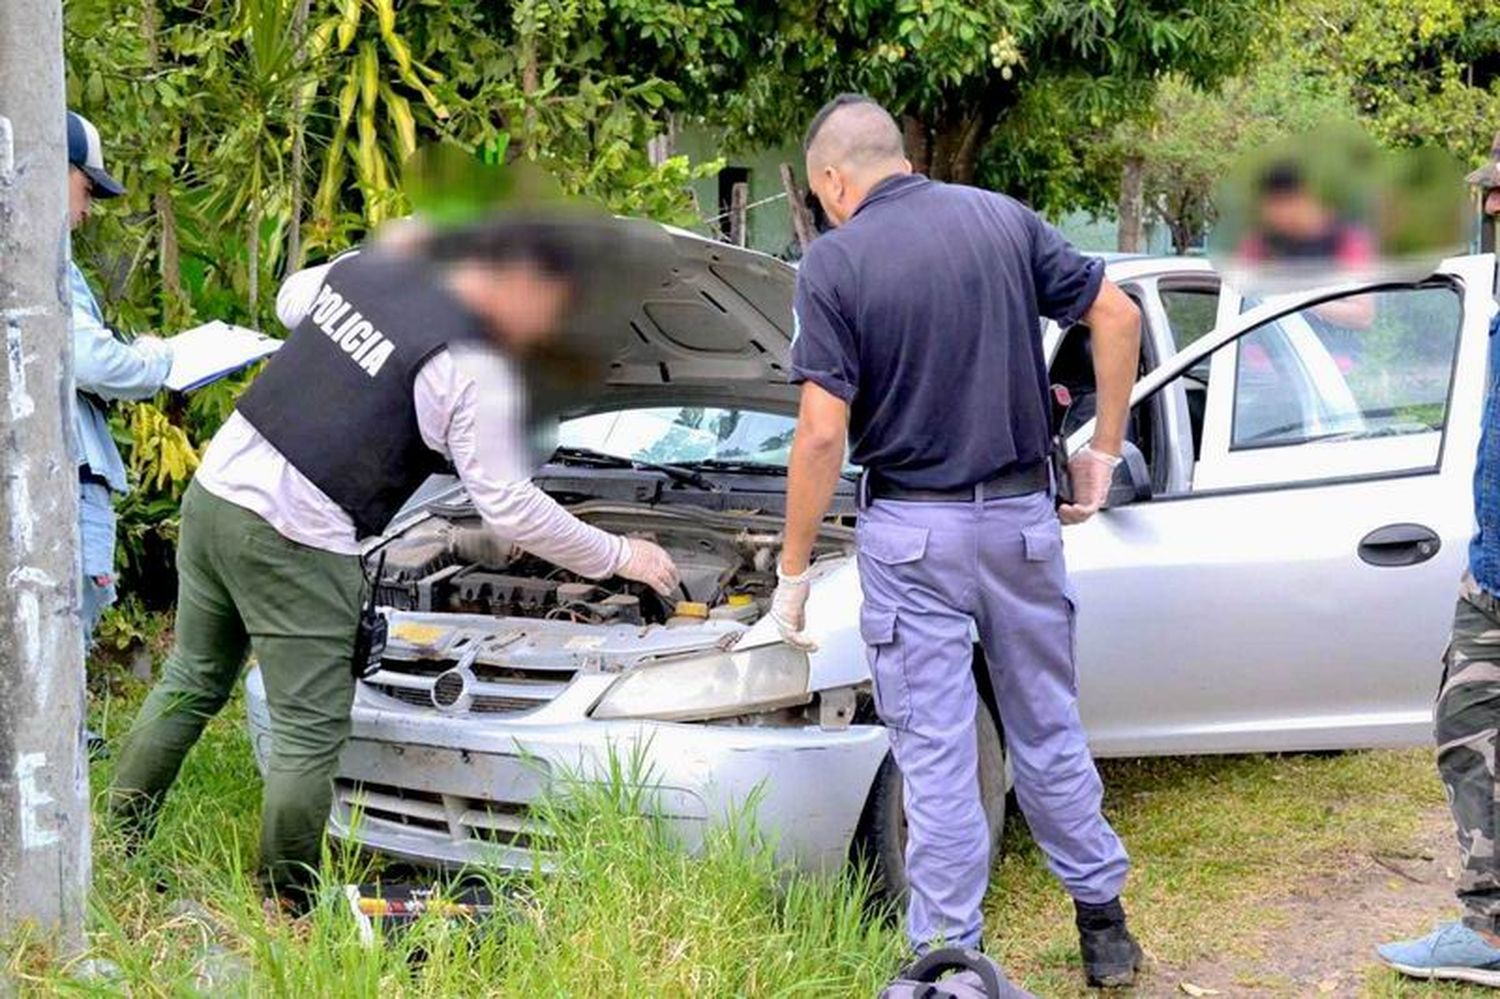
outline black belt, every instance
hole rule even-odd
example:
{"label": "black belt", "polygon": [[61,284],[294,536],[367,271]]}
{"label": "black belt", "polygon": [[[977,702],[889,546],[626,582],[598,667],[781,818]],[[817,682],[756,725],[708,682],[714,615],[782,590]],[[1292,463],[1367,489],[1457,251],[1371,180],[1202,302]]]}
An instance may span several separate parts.
{"label": "black belt", "polygon": [[958,502],[1013,497],[1048,490],[1051,484],[1048,464],[1040,462],[1025,467],[1005,472],[975,485],[952,489],[915,489],[901,487],[883,479],[878,472],[866,471],[861,479],[861,490],[864,501],[879,499],[909,502]]}

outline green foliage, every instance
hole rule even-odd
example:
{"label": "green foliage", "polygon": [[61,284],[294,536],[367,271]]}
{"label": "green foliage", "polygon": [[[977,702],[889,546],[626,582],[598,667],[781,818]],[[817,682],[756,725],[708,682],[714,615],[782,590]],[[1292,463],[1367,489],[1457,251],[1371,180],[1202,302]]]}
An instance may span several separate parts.
{"label": "green foliage", "polygon": [[[450,143],[495,163],[525,157],[545,162],[568,192],[592,197],[613,211],[681,223],[693,221],[688,183],[719,168],[675,156],[654,164],[645,150],[689,93],[703,95],[719,84],[720,58],[739,50],[737,6],[728,0],[531,0],[506,7],[477,0],[146,0],[124,6],[109,0],[68,0],[65,23],[69,103],[100,126],[109,167],[127,184],[127,197],[97,206],[94,219],[75,237],[75,256],[91,277],[109,318],[123,330],[174,329],[211,317],[277,331],[270,289],[307,256],[325,257],[363,238],[372,225],[409,211],[402,168],[419,144]],[[176,499],[196,462],[196,449],[225,419],[246,376],[196,393],[188,401],[120,407],[114,424],[143,495],[124,506],[122,538],[127,584],[140,585],[131,567],[161,571]]]}
{"label": "green foliage", "polygon": [[1168,225],[1179,250],[1196,242],[1217,217],[1212,190],[1237,161],[1278,139],[1308,132],[1327,122],[1356,123],[1386,147],[1430,146],[1447,152],[1472,164],[1485,158],[1500,115],[1500,16],[1480,0],[1417,0],[1409,4],[1370,3],[1359,0],[1285,0],[1274,20],[1246,46],[1253,54],[1244,72],[1212,88],[1179,76],[1169,77],[1158,90],[1150,116],[1122,125],[1092,159],[1097,175],[1113,181],[1132,156],[1143,164],[1147,214]]}
{"label": "green foliage", "polygon": [[1296,0],[1288,7],[1286,31],[1308,72],[1325,76],[1336,86],[1346,90],[1377,139],[1392,145],[1438,144],[1468,162],[1484,156],[1500,116],[1500,62],[1496,59],[1500,36],[1500,13],[1482,0],[1413,0],[1402,4],[1367,3],[1362,0]]}
{"label": "green foliage", "polygon": [[1295,56],[1284,55],[1259,61],[1251,70],[1212,89],[1203,89],[1178,76],[1166,78],[1159,88],[1150,115],[1119,127],[1109,143],[1101,145],[1090,161],[1098,176],[1117,184],[1126,157],[1136,157],[1142,165],[1144,206],[1149,216],[1167,225],[1179,253],[1198,242],[1216,220],[1215,190],[1243,157],[1287,135],[1309,132],[1331,122],[1352,120],[1353,110],[1347,97],[1324,78],[1304,73]]}
{"label": "green foliage", "polygon": [[845,0],[817,3],[744,4],[748,36],[757,46],[742,86],[722,93],[715,106],[747,141],[798,134],[817,105],[841,91],[867,91],[904,120],[910,153],[919,167],[939,178],[981,182],[1022,196],[1049,210],[1112,201],[1113,185],[1093,182],[1086,168],[1086,153],[1122,119],[1146,111],[1157,79],[1170,72],[1200,84],[1218,80],[1240,66],[1270,4],[1262,0],[1193,0],[1168,6],[1144,0],[982,0]]}

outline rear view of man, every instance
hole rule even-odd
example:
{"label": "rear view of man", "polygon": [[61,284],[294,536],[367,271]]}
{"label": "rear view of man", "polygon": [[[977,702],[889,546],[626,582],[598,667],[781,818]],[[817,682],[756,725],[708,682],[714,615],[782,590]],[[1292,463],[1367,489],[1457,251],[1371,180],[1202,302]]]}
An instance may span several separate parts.
{"label": "rear view of man", "polygon": [[773,614],[787,641],[803,645],[811,545],[840,475],[847,435],[851,460],[865,468],[857,547],[864,602],[860,618],[879,711],[905,782],[910,943],[919,954],[938,944],[979,946],[991,848],[978,790],[971,624],[977,625],[1014,769],[1017,795],[1037,842],[1074,898],[1086,977],[1091,985],[1129,985],[1142,961],[1118,898],[1129,866],[1122,845],[1100,812],[1102,787],[1080,728],[1072,650],[1073,609],[1048,471],[1049,405],[1039,315],[1092,328],[1098,391],[1098,428],[1091,444],[1070,462],[1074,501],[1060,511],[1067,522],[1083,521],[1103,504],[1118,456],[1140,347],[1138,310],[1103,274],[1102,261],[1084,258],[1033,213],[1008,197],[913,175],[894,119],[870,99],[846,94],[824,107],[809,126],[806,145],[808,181],[836,229],[813,241],[797,276],[793,379],[804,385],[790,468],[787,529]]}
{"label": "rear view of man", "polygon": [[273,733],[264,794],[261,884],[294,910],[305,907],[315,880],[339,752],[348,735],[355,684],[351,667],[366,580],[359,555],[363,541],[379,534],[425,479],[451,461],[497,545],[514,544],[586,577],[624,576],[668,593],[679,581],[670,556],[649,541],[612,535],[580,521],[530,482],[520,360],[556,334],[577,288],[566,226],[493,223],[349,256],[296,281],[306,293],[281,296],[293,333],[210,444],[183,502],[175,642],[163,674],[137,716],[111,787],[110,807],[137,839],[149,833],[155,814],[206,723],[227,701],[252,646],[264,680]]}

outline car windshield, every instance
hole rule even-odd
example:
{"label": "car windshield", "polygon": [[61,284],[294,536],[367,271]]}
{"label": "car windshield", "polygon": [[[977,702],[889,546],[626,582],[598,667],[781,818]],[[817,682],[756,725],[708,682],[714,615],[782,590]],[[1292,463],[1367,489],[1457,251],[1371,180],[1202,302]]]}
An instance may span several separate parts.
{"label": "car windshield", "polygon": [[784,468],[788,461],[796,423],[794,417],[747,410],[706,407],[665,407],[627,410],[598,414],[566,421],[560,426],[558,444],[564,447],[583,448],[637,461],[678,464],[708,461],[740,463]]}

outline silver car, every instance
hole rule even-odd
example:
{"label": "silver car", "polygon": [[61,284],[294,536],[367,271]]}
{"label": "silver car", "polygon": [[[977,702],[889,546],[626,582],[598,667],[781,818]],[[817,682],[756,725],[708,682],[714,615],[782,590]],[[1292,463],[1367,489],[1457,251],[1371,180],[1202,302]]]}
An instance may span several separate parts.
{"label": "silver car", "polygon": [[[765,613],[773,586],[796,390],[786,384],[794,272],[786,263],[674,231],[670,281],[643,301],[620,302],[606,395],[560,427],[559,447],[535,479],[583,518],[610,530],[647,534],[669,549],[683,572],[681,599],[664,600],[624,580],[585,581],[522,553],[499,558],[476,540],[480,521],[457,484],[439,481],[388,532],[379,595],[392,629],[383,668],[359,685],[330,830],[380,852],[439,865],[546,863],[547,834],[528,806],[560,780],[603,780],[618,759],[645,759],[649,799],[691,849],[707,827],[750,801],[783,857],[810,869],[832,869],[857,851],[872,859],[890,891],[903,888],[901,783],[873,708],[858,621],[852,473],[820,538],[808,617],[818,650],[806,655],[783,644]],[[1332,287],[1248,303],[1201,259],[1111,259],[1108,272],[1141,306],[1144,322],[1142,377],[1135,391],[1127,454],[1106,512],[1064,534],[1081,609],[1076,640],[1083,716],[1097,756],[1358,748],[1423,742],[1472,517],[1470,490],[1483,401],[1495,258],[1453,258],[1421,282]],[[1066,426],[1076,447],[1090,435],[1093,383],[1087,328],[1043,328],[1053,377],[1074,399]],[[982,798],[998,839],[1007,789],[1002,716],[987,693],[978,644]],[[1359,296],[1374,304],[1366,329],[1341,329],[1323,303]],[[262,686],[249,679],[249,725],[262,764],[271,738]]]}

